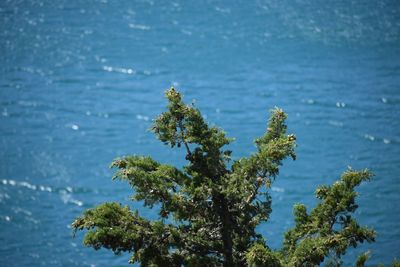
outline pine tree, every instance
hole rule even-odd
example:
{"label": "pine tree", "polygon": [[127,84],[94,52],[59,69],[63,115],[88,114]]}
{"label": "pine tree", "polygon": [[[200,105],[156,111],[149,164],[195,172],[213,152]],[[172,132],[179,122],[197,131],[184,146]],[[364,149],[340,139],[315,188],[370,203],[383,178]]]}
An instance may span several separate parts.
{"label": "pine tree", "polygon": [[[128,156],[114,160],[110,166],[117,170],[113,178],[126,181],[134,188],[134,201],[143,201],[145,206],[159,209],[159,220],[150,221],[140,216],[138,211],[131,211],[129,207],[115,202],[103,204],[85,211],[83,215],[75,220],[72,225],[75,231],[87,229],[83,243],[96,249],[105,248],[117,253],[128,252],[132,254],[130,263],[138,262],[143,266],[314,266],[322,263],[336,266],[340,266],[340,258],[349,247],[354,247],[365,241],[373,243],[376,231],[359,225],[352,215],[357,208],[355,189],[361,182],[371,180],[372,174],[367,170],[347,170],[332,186],[319,186],[315,196],[321,201],[309,212],[303,203],[294,206],[295,226],[286,232],[281,250],[271,250],[255,228],[261,223],[267,221],[271,212],[271,199],[269,191],[278,174],[282,161],[289,157],[295,160],[296,137],[292,134],[287,135],[286,114],[279,108],[272,109],[266,133],[255,141],[257,151],[248,157],[231,161],[231,151],[225,148],[232,140],[220,128],[208,126],[197,107],[184,104],[180,93],[173,88],[166,91],[169,108],[154,121],[152,130],[158,139],[172,148],[177,147],[185,150],[187,164],[181,171],[173,166],[160,163],[147,156]],[[363,266],[369,255],[363,253],[357,262],[357,266]]]}

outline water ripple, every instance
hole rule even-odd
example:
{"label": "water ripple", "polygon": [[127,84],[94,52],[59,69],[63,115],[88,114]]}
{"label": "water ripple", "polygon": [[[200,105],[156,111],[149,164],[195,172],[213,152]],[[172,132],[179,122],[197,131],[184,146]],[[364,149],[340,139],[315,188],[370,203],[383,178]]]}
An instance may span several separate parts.
{"label": "water ripple", "polygon": [[19,187],[29,189],[35,191],[48,192],[50,193],[54,192],[59,194],[62,201],[66,204],[70,203],[74,204],[78,206],[82,206],[84,202],[74,199],[72,196],[73,190],[74,192],[73,188],[68,186],[64,188],[56,188],[48,186],[31,184],[31,183],[24,181],[18,181],[10,179],[8,180],[6,179],[2,179],[1,182],[4,185],[6,185],[14,187]]}

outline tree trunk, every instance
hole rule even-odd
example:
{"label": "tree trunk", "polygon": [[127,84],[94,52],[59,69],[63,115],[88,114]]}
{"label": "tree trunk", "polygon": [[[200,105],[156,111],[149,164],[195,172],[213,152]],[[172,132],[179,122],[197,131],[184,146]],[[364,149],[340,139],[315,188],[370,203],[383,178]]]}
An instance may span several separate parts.
{"label": "tree trunk", "polygon": [[234,266],[233,252],[232,231],[232,221],[229,213],[228,206],[225,199],[223,195],[220,195],[218,198],[220,206],[220,216],[222,223],[222,235],[224,250],[223,252],[225,260],[224,265],[226,267],[230,267]]}

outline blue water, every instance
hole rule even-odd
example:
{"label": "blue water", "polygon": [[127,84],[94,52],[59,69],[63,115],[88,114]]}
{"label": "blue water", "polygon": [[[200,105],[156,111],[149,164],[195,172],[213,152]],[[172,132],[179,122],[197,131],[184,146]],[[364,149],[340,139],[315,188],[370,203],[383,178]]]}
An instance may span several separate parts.
{"label": "blue water", "polygon": [[[373,181],[360,187],[360,207],[356,214],[360,222],[376,229],[379,234],[375,244],[361,246],[362,250],[350,250],[345,259],[348,267],[358,252],[372,249],[371,264],[388,263],[395,257],[400,258],[400,82],[400,4],[396,1],[326,1],[322,0],[276,1],[152,1],[32,1],[2,0],[0,6],[0,266],[125,266],[129,256],[115,256],[104,250],[97,251],[81,246],[82,233],[73,239],[70,224],[82,211],[105,201],[129,203],[128,199],[132,192],[126,183],[112,182],[108,166],[113,158],[127,154],[153,155],[159,161],[180,166],[184,164],[183,151],[169,149],[156,140],[148,130],[152,121],[165,107],[164,90],[172,85],[183,92],[188,103],[194,99],[210,123],[221,125],[236,141],[232,144],[235,160],[254,151],[252,140],[264,132],[269,108],[280,105],[289,115],[289,131],[297,134],[299,146],[297,162],[287,161],[272,189],[273,211],[270,221],[259,228],[273,248],[280,248],[283,232],[292,225],[292,205],[299,202],[305,203],[310,207],[315,204],[313,193],[317,185],[333,182],[350,165],[354,168],[370,168],[376,175]],[[132,208],[138,208],[143,216],[155,219],[156,213],[132,202]]]}

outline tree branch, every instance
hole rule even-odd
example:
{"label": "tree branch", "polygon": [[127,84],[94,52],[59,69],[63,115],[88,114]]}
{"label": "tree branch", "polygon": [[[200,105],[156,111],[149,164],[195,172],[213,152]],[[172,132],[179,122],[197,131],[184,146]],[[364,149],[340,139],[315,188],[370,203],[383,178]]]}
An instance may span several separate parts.
{"label": "tree branch", "polygon": [[261,183],[258,183],[256,186],[256,187],[252,194],[246,199],[246,203],[249,204],[255,199],[258,193],[258,191],[261,185]]}
{"label": "tree branch", "polygon": [[254,191],[253,192],[246,200],[246,203],[249,204],[255,199],[258,193],[259,188],[261,187],[262,183],[266,177],[267,173],[267,170],[264,170],[262,174],[258,177],[257,178],[257,184]]}
{"label": "tree branch", "polygon": [[190,160],[192,158],[192,154],[188,145],[186,141],[185,142],[184,133],[184,129],[182,124],[182,120],[179,120],[179,123],[178,123],[181,134],[181,139],[183,143],[185,146],[187,153],[187,158]]}

